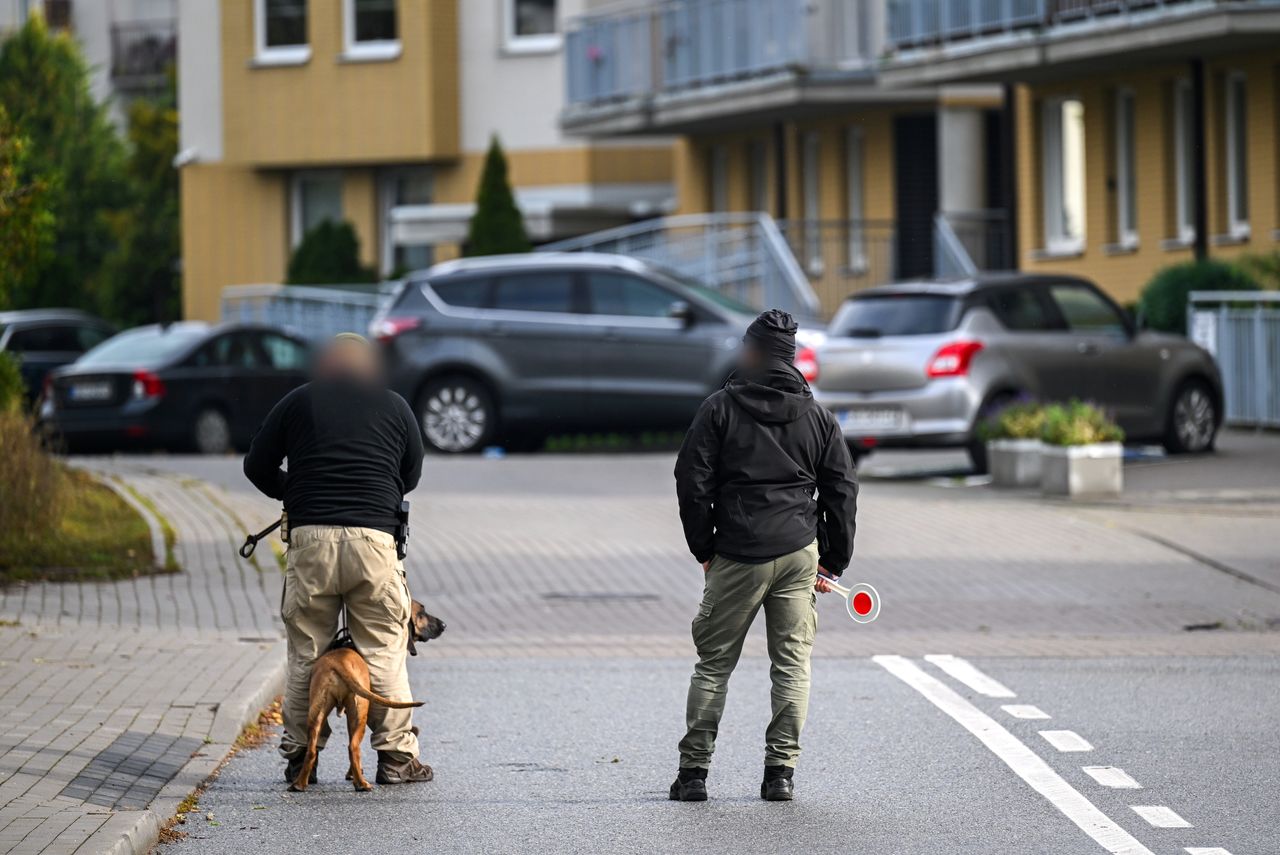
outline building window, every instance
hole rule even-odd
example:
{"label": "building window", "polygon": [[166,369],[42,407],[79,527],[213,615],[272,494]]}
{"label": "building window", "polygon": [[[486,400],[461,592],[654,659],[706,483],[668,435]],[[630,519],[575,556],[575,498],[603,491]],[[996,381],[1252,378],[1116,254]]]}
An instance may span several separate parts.
{"label": "building window", "polygon": [[804,221],[802,225],[804,235],[805,257],[806,265],[811,275],[820,275],[824,267],[822,248],[820,213],[820,185],[819,170],[821,147],[819,134],[811,133],[804,136],[802,144],[801,163],[802,204]]}
{"label": "building window", "polygon": [[344,218],[342,195],[343,188],[342,173],[333,171],[296,172],[292,182],[291,226],[292,243],[295,247],[308,232],[326,220],[336,223],[342,222]]}
{"label": "building window", "polygon": [[1246,239],[1250,233],[1248,198],[1248,160],[1246,94],[1246,80],[1243,73],[1233,72],[1227,76],[1225,83],[1225,138],[1227,214],[1229,233],[1233,238]]}
{"label": "building window", "polygon": [[1132,90],[1123,89],[1116,91],[1114,122],[1116,213],[1116,243],[1123,248],[1135,248],[1138,243],[1136,197],[1135,123],[1136,111],[1135,97]]}
{"label": "building window", "polygon": [[507,50],[517,52],[540,52],[558,49],[561,44],[557,18],[557,0],[503,0],[505,7],[505,45]]}
{"label": "building window", "polygon": [[1196,201],[1195,197],[1194,168],[1195,146],[1193,122],[1193,93],[1190,81],[1182,80],[1175,84],[1173,94],[1173,147],[1175,190],[1174,211],[1175,217],[1174,238],[1180,244],[1191,244],[1196,240],[1195,217]]}
{"label": "building window", "polygon": [[723,145],[714,145],[708,151],[708,180],[709,206],[711,211],[717,213],[729,211],[728,184],[728,153]]}
{"label": "building window", "polygon": [[865,270],[867,266],[864,225],[864,140],[861,128],[848,128],[845,143],[846,201],[848,256],[847,263],[850,270],[859,272]]}
{"label": "building window", "polygon": [[754,212],[769,212],[768,163],[768,148],[767,143],[761,140],[753,140],[748,145],[747,152],[750,184],[749,189],[750,208]]}
{"label": "building window", "polygon": [[306,62],[310,56],[310,47],[308,41],[308,0],[254,0],[255,21],[256,58],[259,63],[272,64],[292,64]]}
{"label": "building window", "polygon": [[398,233],[397,222],[403,214],[410,213],[404,209],[430,205],[432,200],[432,179],[430,170],[423,168],[406,168],[385,173],[381,183],[381,213],[380,232],[382,236],[381,259],[382,270],[391,276],[428,267],[434,263],[434,245],[406,238]]}
{"label": "building window", "polygon": [[344,31],[345,35],[344,56],[349,59],[391,59],[399,55],[401,49],[398,37],[398,26],[396,4],[397,0],[344,0]]}
{"label": "building window", "polygon": [[1085,240],[1085,181],[1084,114],[1082,102],[1074,97],[1048,100],[1042,105],[1042,142],[1043,211],[1045,248],[1050,254],[1073,254],[1083,251]]}

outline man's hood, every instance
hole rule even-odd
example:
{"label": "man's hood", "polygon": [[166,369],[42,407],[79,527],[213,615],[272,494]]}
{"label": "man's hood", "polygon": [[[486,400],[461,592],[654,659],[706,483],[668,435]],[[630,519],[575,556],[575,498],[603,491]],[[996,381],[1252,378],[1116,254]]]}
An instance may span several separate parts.
{"label": "man's hood", "polygon": [[789,363],[772,362],[760,371],[747,374],[740,372],[731,377],[725,387],[729,395],[758,422],[769,424],[783,424],[795,421],[808,407],[813,399],[808,385],[797,369]]}

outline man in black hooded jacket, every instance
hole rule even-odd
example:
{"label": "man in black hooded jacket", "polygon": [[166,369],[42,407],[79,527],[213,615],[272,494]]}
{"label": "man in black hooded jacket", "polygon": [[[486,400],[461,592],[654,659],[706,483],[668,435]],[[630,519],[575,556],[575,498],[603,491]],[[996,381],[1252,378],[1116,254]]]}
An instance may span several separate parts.
{"label": "man in black hooded jacket", "polygon": [[801,730],[806,716],[810,683],[810,655],[816,630],[815,592],[830,591],[825,578],[839,577],[851,560],[858,490],[851,458],[836,419],[813,400],[808,384],[794,365],[796,324],[788,313],[772,309],[761,314],[747,330],[738,371],[724,388],[704,401],[681,447],[675,468],[680,514],[688,546],[705,571],[704,596],[691,630],[699,655],[687,697],[687,733],[680,743],[680,769],[669,793],[672,800],[699,801],[707,799],[705,782],[725,701],[727,682],[739,658],[744,639],[758,611],[764,607],[772,683],[772,718],[766,732],[765,767],[761,798],[790,801]]}

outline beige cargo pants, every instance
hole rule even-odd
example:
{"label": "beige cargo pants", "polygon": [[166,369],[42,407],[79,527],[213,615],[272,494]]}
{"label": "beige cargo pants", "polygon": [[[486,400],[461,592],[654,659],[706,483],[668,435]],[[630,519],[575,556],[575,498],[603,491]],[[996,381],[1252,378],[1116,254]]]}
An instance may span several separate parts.
{"label": "beige cargo pants", "polygon": [[[287,630],[288,670],[283,710],[284,734],[279,752],[289,760],[306,752],[309,683],[314,663],[325,651],[337,632],[342,604],[347,606],[348,626],[357,649],[368,663],[372,690],[394,700],[412,700],[406,666],[408,627],[411,604],[403,567],[398,559],[393,536],[375,529],[308,524],[291,530],[281,612]],[[419,749],[409,709],[390,709],[371,703],[368,718],[373,749],[417,758]]]}
{"label": "beige cargo pants", "polygon": [[691,628],[699,659],[691,679],[686,708],[687,731],[679,746],[681,768],[709,768],[725,703],[729,679],[738,662],[748,630],[762,607],[765,613],[767,648],[771,662],[772,716],[765,734],[764,765],[794,767],[800,752],[800,736],[807,714],[810,686],[810,658],[817,627],[815,580],[818,566],[817,543],[764,564],[745,564],[715,556],[705,575],[704,596]]}

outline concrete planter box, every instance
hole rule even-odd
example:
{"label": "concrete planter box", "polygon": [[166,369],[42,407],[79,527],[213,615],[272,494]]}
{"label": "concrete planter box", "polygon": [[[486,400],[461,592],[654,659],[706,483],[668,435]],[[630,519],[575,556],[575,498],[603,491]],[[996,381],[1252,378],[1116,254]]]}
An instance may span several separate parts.
{"label": "concrete planter box", "polygon": [[1000,439],[988,442],[988,463],[993,485],[999,487],[1035,487],[1041,484],[1041,476],[1043,443],[1037,439]]}
{"label": "concrete planter box", "polygon": [[1042,452],[1041,475],[1042,491],[1047,495],[1078,496],[1096,496],[1117,495],[1121,492],[1123,481],[1122,468],[1123,448],[1120,443],[1102,443],[1089,445],[1064,447],[1045,445]]}

